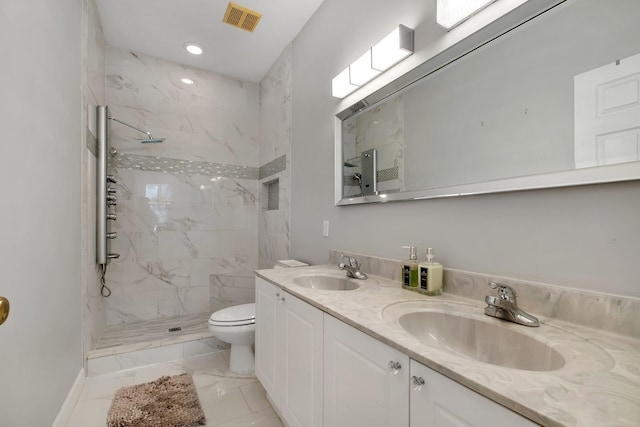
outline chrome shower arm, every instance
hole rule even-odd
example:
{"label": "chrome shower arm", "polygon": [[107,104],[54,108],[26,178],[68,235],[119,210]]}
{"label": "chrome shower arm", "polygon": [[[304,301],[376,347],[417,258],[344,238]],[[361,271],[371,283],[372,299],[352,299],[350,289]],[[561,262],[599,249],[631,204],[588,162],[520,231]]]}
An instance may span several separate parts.
{"label": "chrome shower arm", "polygon": [[108,117],[109,119],[117,122],[121,124],[131,128],[139,132],[147,135],[149,139],[153,139],[153,137],[151,133],[146,131],[144,131],[134,126],[120,120],[113,117]]}

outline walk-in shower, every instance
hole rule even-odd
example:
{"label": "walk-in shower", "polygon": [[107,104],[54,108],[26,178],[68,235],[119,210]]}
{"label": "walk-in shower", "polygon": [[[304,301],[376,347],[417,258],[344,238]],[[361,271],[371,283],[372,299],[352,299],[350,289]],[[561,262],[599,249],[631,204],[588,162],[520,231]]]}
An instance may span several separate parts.
{"label": "walk-in shower", "polygon": [[108,185],[117,183],[115,176],[107,174],[107,155],[109,143],[109,137],[108,120],[112,120],[147,135],[147,138],[139,139],[140,143],[162,143],[165,138],[154,138],[151,133],[143,130],[110,116],[108,106],[97,106],[97,113],[97,183],[96,196],[97,200],[96,215],[96,263],[100,265],[102,270],[101,277],[101,295],[107,297],[112,293],[105,283],[106,267],[110,260],[119,258],[119,254],[110,252],[110,240],[117,238],[117,233],[111,231],[110,222],[117,220],[116,212],[109,212],[110,208],[115,208],[117,200],[117,189],[113,186]]}

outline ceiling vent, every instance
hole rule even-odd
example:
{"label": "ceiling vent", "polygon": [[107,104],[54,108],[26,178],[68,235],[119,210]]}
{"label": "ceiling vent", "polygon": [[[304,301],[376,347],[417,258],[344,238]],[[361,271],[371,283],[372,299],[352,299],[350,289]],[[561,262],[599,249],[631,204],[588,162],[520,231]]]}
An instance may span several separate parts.
{"label": "ceiling vent", "polygon": [[258,24],[262,16],[263,15],[252,10],[238,5],[234,3],[230,2],[224,15],[223,22],[250,32],[253,32]]}

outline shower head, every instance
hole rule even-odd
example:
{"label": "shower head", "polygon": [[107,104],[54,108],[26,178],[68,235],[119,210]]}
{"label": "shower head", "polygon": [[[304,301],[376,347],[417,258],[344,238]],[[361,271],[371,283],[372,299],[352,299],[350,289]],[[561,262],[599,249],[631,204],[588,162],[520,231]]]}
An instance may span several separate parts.
{"label": "shower head", "polygon": [[160,143],[164,142],[165,138],[154,138],[150,135],[149,134],[149,138],[143,139],[139,139],[137,140],[138,142],[143,144],[152,143]]}
{"label": "shower head", "polygon": [[117,122],[133,129],[141,133],[146,134],[148,138],[142,139],[138,139],[138,142],[143,143],[161,143],[166,139],[164,138],[154,138],[150,132],[144,131],[136,127],[113,117],[108,117],[109,119]]}

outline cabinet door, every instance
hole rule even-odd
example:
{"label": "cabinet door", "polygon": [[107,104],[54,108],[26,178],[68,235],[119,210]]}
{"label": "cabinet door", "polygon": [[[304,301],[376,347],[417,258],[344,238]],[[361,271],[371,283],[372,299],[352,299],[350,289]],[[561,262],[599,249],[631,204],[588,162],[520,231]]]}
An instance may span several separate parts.
{"label": "cabinet door", "polygon": [[[532,427],[538,425],[525,418],[442,375],[415,361],[411,360],[410,423],[411,427]],[[425,381],[419,390],[414,384],[415,379]]]}
{"label": "cabinet door", "polygon": [[285,299],[281,305],[283,312],[283,322],[281,331],[284,336],[282,351],[283,367],[283,379],[280,411],[288,426],[293,427],[321,427],[323,414],[323,313],[309,304],[289,294],[284,294]]}
{"label": "cabinet door", "polygon": [[408,426],[409,401],[408,400],[409,360],[407,356],[325,313],[324,318],[325,345],[324,358],[324,427],[354,427],[358,426],[377,427],[397,427]]}
{"label": "cabinet door", "polygon": [[260,278],[256,278],[256,320],[255,343],[255,373],[276,406],[280,402],[280,389],[278,377],[281,369],[277,365],[281,363],[278,357],[277,352],[281,345],[279,341],[280,337],[278,333],[280,318],[278,314],[282,290]]}

